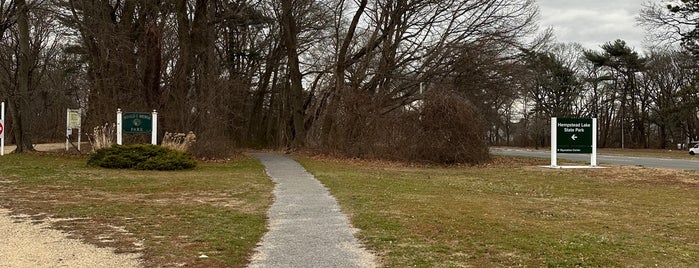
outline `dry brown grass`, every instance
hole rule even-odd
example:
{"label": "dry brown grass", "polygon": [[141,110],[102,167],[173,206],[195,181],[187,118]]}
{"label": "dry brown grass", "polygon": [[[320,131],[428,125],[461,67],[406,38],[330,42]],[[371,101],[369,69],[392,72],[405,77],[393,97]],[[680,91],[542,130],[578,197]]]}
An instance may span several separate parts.
{"label": "dry brown grass", "polygon": [[186,134],[184,133],[175,133],[165,132],[161,145],[161,146],[175,150],[181,152],[187,152],[193,147],[196,142],[196,135],[191,131]]}
{"label": "dry brown grass", "polygon": [[87,135],[89,141],[91,145],[92,150],[95,151],[103,148],[107,148],[111,146],[115,143],[116,133],[116,125],[107,123],[104,125],[93,128],[93,133]]}
{"label": "dry brown grass", "polygon": [[699,186],[699,174],[695,171],[678,170],[642,167],[630,166],[614,166],[614,167],[592,172],[588,171],[587,174],[598,176],[610,181],[629,182],[641,182],[663,184],[680,184],[688,187]]}
{"label": "dry brown grass", "polygon": [[[266,210],[271,203],[272,184],[265,175],[262,166],[255,160],[242,157],[233,161],[222,163],[201,163],[195,171],[158,172],[150,171],[113,170],[86,167],[84,158],[59,156],[47,153],[37,154],[9,155],[0,159],[0,204],[12,210],[19,220],[49,222],[53,227],[69,232],[71,236],[96,245],[116,248],[118,252],[135,252],[142,253],[146,267],[231,267],[244,266],[255,245],[265,231]],[[201,251],[210,257],[205,260],[196,258]]]}
{"label": "dry brown grass", "polygon": [[548,164],[546,159],[496,157],[491,163],[465,167],[414,167],[392,163],[334,160],[320,158],[302,159],[304,166],[327,186],[339,201],[344,211],[351,215],[353,224],[362,230],[360,236],[372,251],[378,252],[387,267],[646,267],[691,267],[699,262],[699,235],[696,228],[699,224],[699,173],[638,167],[613,167],[601,169],[551,169],[539,167]]}

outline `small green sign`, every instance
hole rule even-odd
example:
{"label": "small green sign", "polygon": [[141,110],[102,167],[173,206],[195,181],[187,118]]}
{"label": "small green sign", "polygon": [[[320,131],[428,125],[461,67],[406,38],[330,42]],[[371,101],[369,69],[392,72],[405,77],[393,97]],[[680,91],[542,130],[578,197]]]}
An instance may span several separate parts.
{"label": "small green sign", "polygon": [[592,118],[557,118],[557,153],[575,153],[588,154],[592,153],[592,141],[593,137]]}
{"label": "small green sign", "polygon": [[150,133],[152,130],[152,114],[150,113],[129,112],[125,112],[122,116],[122,130],[126,133]]}

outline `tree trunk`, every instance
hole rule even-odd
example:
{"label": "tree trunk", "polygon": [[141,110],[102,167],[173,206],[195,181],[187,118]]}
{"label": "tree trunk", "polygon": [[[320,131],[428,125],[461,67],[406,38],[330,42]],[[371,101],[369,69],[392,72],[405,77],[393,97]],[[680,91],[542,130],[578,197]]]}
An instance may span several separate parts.
{"label": "tree trunk", "polygon": [[14,105],[15,110],[13,116],[15,127],[15,139],[17,147],[15,152],[20,153],[34,150],[31,140],[30,128],[31,114],[29,104],[29,77],[30,59],[28,15],[29,11],[25,0],[17,0],[17,21],[19,33],[18,44],[19,42],[18,73],[18,98],[14,100]]}
{"label": "tree trunk", "polygon": [[286,49],[288,60],[288,70],[290,78],[290,83],[289,90],[291,119],[291,147],[296,148],[303,147],[305,140],[305,134],[304,122],[305,112],[303,108],[303,93],[302,76],[300,70],[300,66],[298,54],[298,29],[296,23],[296,19],[293,13],[293,9],[292,0],[282,0],[282,18],[283,38]]}
{"label": "tree trunk", "polygon": [[161,81],[162,57],[162,33],[157,21],[157,17],[159,13],[158,6],[158,1],[144,1],[145,9],[144,13],[147,18],[142,20],[145,28],[145,35],[143,43],[143,65],[143,84],[147,108],[161,110],[162,102],[161,96],[162,94],[160,85]]}

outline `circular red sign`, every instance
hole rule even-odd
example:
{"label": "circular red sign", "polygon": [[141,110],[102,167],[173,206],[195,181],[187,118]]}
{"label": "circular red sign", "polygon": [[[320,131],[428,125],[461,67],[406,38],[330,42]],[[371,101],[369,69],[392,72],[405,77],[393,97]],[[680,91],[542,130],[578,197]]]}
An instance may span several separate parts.
{"label": "circular red sign", "polygon": [[4,131],[4,127],[2,122],[0,122],[0,133],[1,135]]}

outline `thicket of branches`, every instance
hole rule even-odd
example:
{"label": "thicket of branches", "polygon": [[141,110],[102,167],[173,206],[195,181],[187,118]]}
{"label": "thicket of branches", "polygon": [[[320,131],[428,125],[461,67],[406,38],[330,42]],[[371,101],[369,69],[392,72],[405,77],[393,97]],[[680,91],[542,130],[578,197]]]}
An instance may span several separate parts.
{"label": "thicket of branches", "polygon": [[[0,0],[0,97],[11,103],[9,129],[15,142],[20,142],[25,134],[29,142],[62,140],[65,108],[84,108],[84,130],[114,122],[116,108],[126,111],[159,111],[160,132],[197,133],[197,152],[214,156],[233,147],[301,148],[310,147],[345,155],[439,162],[479,162],[487,159],[487,144],[544,145],[548,139],[547,124],[550,117],[597,116],[600,120],[600,146],[665,147],[697,136],[695,61],[681,51],[659,50],[640,55],[620,40],[601,45],[601,49],[586,51],[575,45],[554,45],[546,37],[534,38],[538,10],[533,0],[410,0],[329,0],[44,0],[26,1]],[[645,17],[673,16],[672,9],[654,12],[647,6]],[[27,32],[20,27],[26,14]],[[19,113],[26,101],[28,112]]]}

